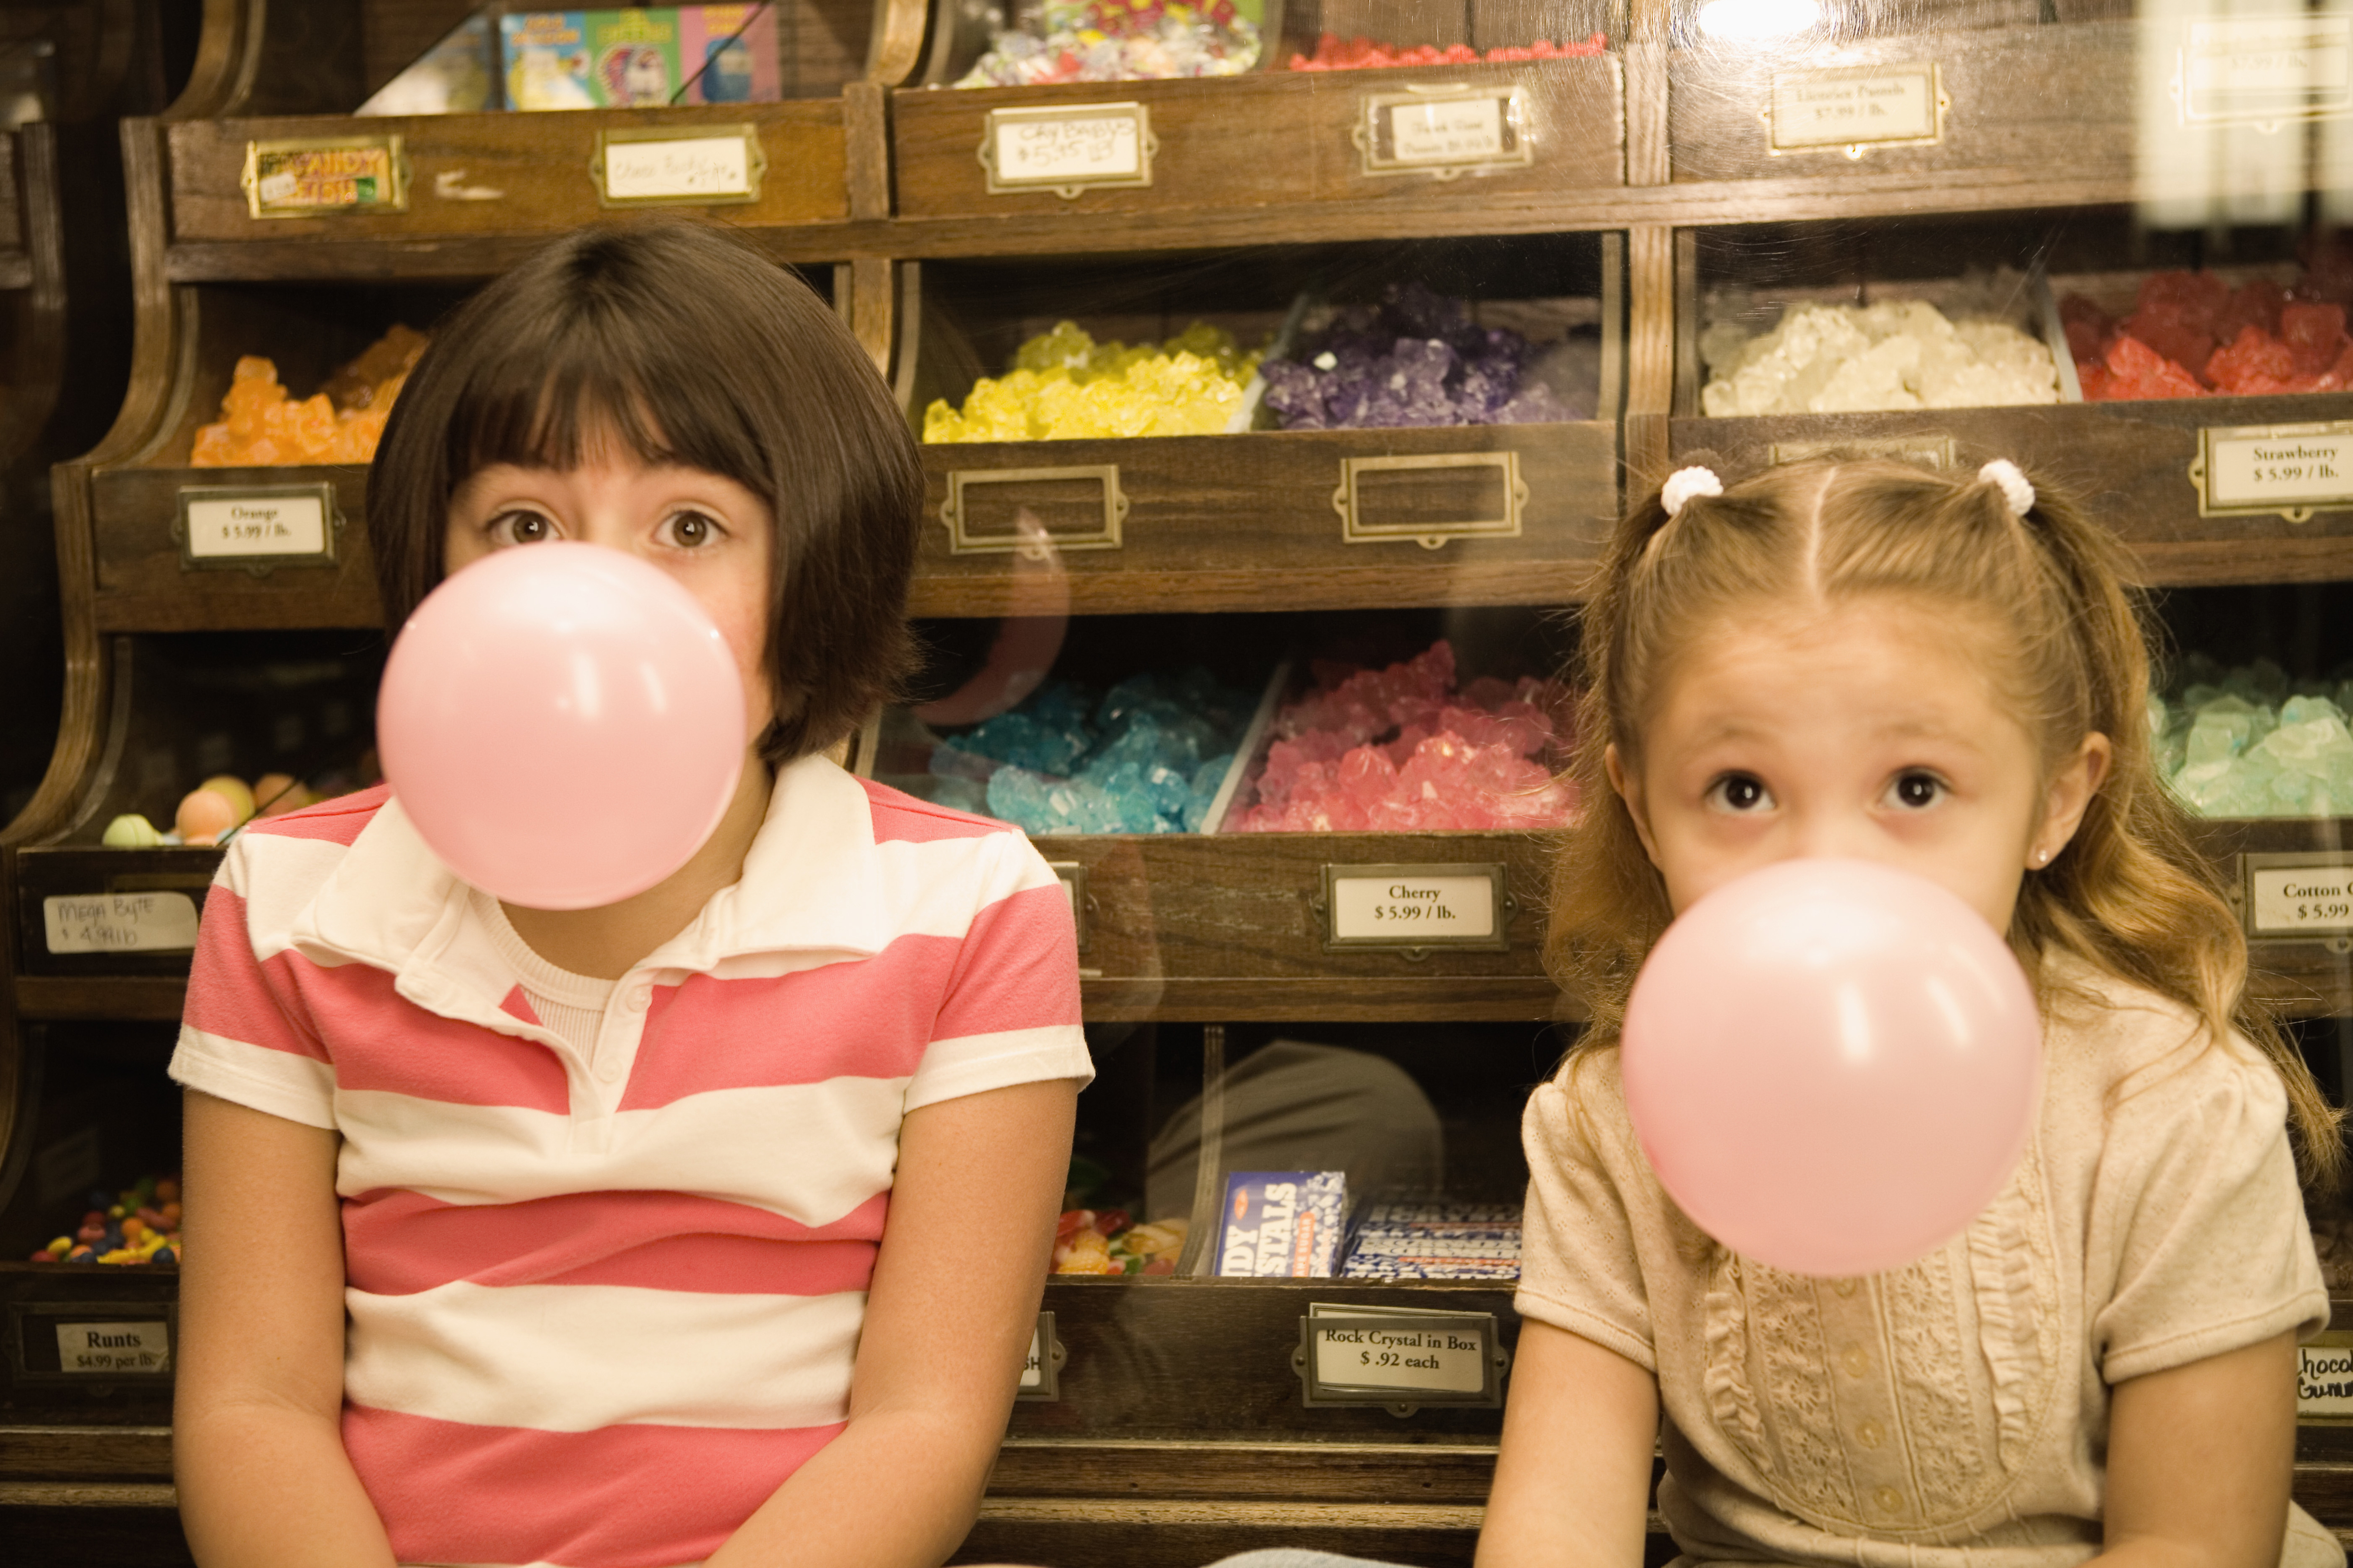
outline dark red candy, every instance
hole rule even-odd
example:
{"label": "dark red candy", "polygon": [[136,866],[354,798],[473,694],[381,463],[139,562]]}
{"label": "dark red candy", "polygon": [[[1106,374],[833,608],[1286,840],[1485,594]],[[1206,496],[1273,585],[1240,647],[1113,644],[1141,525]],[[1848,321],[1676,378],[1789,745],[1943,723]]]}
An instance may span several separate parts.
{"label": "dark red candy", "polygon": [[2285,305],[2280,313],[2279,332],[2292,356],[2299,374],[2310,375],[2327,373],[2348,345],[2345,330],[2346,315],[2342,305],[2297,303]]}
{"label": "dark red candy", "polygon": [[2103,395],[2109,400],[2143,400],[2200,396],[2205,391],[2196,378],[2178,363],[2167,359],[2134,335],[2119,335],[2107,352],[2106,363],[2111,378]]}
{"label": "dark red candy", "polygon": [[2281,312],[2287,300],[2284,289],[2270,279],[2258,279],[2236,289],[2215,316],[2211,331],[2219,342],[2234,342],[2243,328],[2251,324],[2274,335],[2280,331]]}
{"label": "dark red candy", "polygon": [[2230,343],[2215,351],[2206,364],[2206,379],[2220,391],[2242,395],[2267,395],[2287,390],[2286,383],[2297,374],[2298,367],[2287,344],[2250,324],[2242,328]]}
{"label": "dark red candy", "polygon": [[2095,359],[2084,359],[2076,361],[2076,371],[2083,399],[2087,402],[2099,401],[2113,395],[2107,389],[2111,377],[2104,363]]}

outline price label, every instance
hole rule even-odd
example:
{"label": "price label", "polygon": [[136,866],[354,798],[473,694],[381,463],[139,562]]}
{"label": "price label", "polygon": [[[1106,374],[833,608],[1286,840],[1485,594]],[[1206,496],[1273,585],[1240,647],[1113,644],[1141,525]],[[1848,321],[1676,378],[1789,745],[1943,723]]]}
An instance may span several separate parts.
{"label": "price label", "polygon": [[2284,15],[2267,17],[2186,22],[2174,89],[2181,120],[2186,123],[2240,121],[2258,123],[2341,115],[2353,108],[2353,18]]}
{"label": "price label", "polygon": [[1301,1350],[1293,1362],[1303,1381],[1305,1405],[1493,1405],[1500,1403],[1503,1363],[1493,1313],[1419,1312],[1314,1304],[1301,1322]]}
{"label": "price label", "polygon": [[1931,61],[1889,65],[1775,73],[1764,117],[1768,126],[1768,151],[1774,154],[1836,150],[1858,159],[1873,146],[1940,142],[1945,100],[1937,66]]}
{"label": "price label", "polygon": [[994,194],[1045,189],[1073,198],[1088,188],[1149,186],[1155,142],[1150,132],[1147,106],[1138,103],[1112,103],[1065,108],[995,110],[988,114],[979,157],[987,173],[987,189]]}
{"label": "price label", "polygon": [[746,124],[698,128],[690,134],[627,127],[601,132],[595,163],[602,202],[607,206],[748,203],[758,199],[765,161],[755,127]]}
{"label": "price label", "polygon": [[225,562],[240,565],[258,558],[332,557],[331,492],[322,489],[224,494],[203,500],[183,491],[184,557],[194,562]]}
{"label": "price label", "polygon": [[1415,948],[1447,946],[1500,950],[1508,946],[1504,939],[1504,868],[1500,864],[1428,866],[1326,866],[1327,947],[1366,946]]}
{"label": "price label", "polygon": [[1087,883],[1087,868],[1084,864],[1076,862],[1049,862],[1049,868],[1053,871],[1060,884],[1068,900],[1077,934],[1079,952],[1082,954],[1087,951],[1089,931]]}
{"label": "price label", "polygon": [[113,953],[142,952],[186,952],[194,948],[198,924],[197,908],[189,895],[174,892],[142,892],[44,898],[43,906],[47,952],[52,954]]}
{"label": "price label", "polygon": [[2353,932],[2353,868],[2335,856],[2248,856],[2245,893],[2247,932],[2252,937],[2327,935]]}
{"label": "price label", "polygon": [[2299,1419],[2353,1419],[2353,1332],[2332,1331],[2322,1333],[2312,1342],[2299,1346],[2299,1363],[2297,1373],[2297,1412]]}
{"label": "price label", "polygon": [[1526,102],[1518,89],[1453,89],[1374,93],[1365,96],[1363,117],[1354,135],[1361,152],[1363,174],[1370,175],[1420,172],[1448,176],[1470,170],[1531,163],[1534,147],[1523,133]]}
{"label": "price label", "polygon": [[1058,1400],[1059,1372],[1068,1357],[1055,1333],[1053,1311],[1039,1312],[1017,1387],[1017,1399],[1050,1402]]}
{"label": "price label", "polygon": [[301,140],[249,142],[240,184],[248,196],[249,215],[256,218],[313,217],[353,213],[405,211],[406,205],[406,167],[399,135]]}
{"label": "price label", "polygon": [[58,1322],[55,1327],[61,1372],[69,1374],[94,1375],[163,1374],[171,1369],[169,1328],[165,1321],[116,1321],[87,1323]]}
{"label": "price label", "polygon": [[2200,454],[2189,472],[2200,491],[2201,516],[2276,513],[2294,522],[2306,521],[2316,511],[2353,506],[2353,421],[2283,426],[2200,428]]}

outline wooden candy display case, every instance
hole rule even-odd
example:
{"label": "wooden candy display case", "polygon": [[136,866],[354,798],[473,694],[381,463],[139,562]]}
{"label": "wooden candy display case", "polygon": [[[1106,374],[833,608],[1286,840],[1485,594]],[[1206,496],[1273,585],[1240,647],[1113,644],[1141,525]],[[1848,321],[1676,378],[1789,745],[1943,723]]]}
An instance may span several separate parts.
{"label": "wooden candy display case", "polygon": [[[61,1191],[80,1126],[111,1127],[112,1085],[159,1073],[185,983],[185,948],[142,948],[135,906],[199,905],[215,851],[100,847],[115,812],[158,809],[211,771],[357,767],[383,645],[369,570],[362,468],[191,468],[187,460],[241,353],[270,354],[299,393],[397,321],[415,327],[554,233],[649,204],[720,221],[828,289],[918,425],[1063,317],[1104,338],[1160,339],[1200,317],[1252,335],[1386,273],[1599,334],[1590,416],[1540,424],[933,444],[913,610],[938,627],[997,617],[1160,616],[1117,637],[1290,646],[1330,623],[1469,636],[1571,603],[1620,502],[1700,451],[1740,470],[1823,446],[1875,445],[1968,465],[2006,455],[2096,489],[2160,584],[2353,582],[2353,482],[2218,495],[2210,478],[2231,441],[2286,426],[2353,458],[2353,395],[1703,418],[1697,342],[1715,290],[1871,291],[1953,279],[1965,259],[2066,281],[2219,258],[2135,237],[2215,189],[2325,208],[2353,151],[2353,102],[2233,76],[2205,34],[2074,7],[1855,9],[1854,40],[1790,58],[1716,42],[1665,5],[1282,5],[1260,68],[1229,79],[957,89],[976,47],[961,6],[887,0],[784,103],[377,119],[349,111],[468,8],[210,0],[197,77],[168,115],[124,125],[140,336],[131,394],[104,443],[56,474],[70,689],[56,763],[31,809],[0,837],[0,1056],[8,1068],[0,1215],[25,1215],[46,1157]],[[1189,1148],[1188,1246],[1167,1277],[1052,1280],[1035,1386],[1018,1405],[965,1560],[1192,1565],[1246,1545],[1321,1545],[1410,1563],[1469,1562],[1517,1329],[1507,1280],[1219,1279],[1215,1249],[1234,1068],[1292,1028],[1342,1041],[1429,1084],[1465,1168],[1508,1173],[1519,1089],[1545,1074],[1577,1007],[1541,971],[1546,846],[1526,832],[1047,835],[1079,914],[1102,1104],[1152,1106]],[[168,1274],[0,1263],[0,1479],[47,1476],[164,1516],[168,1382],[26,1381],[26,1352],[58,1304],[169,1325]],[[1328,1310],[1473,1313],[1487,1378],[1454,1398],[1320,1376]],[[1365,947],[1335,926],[1335,883],[1476,873],[1495,889],[1494,922],[1479,943]],[[1607,34],[1606,52],[1577,58],[1306,73],[1282,67],[1319,35],[1389,28],[1387,42],[1490,47]],[[2265,990],[2300,1016],[2353,1016],[2353,921],[2259,934]],[[304,548],[251,562],[206,553],[185,508],[200,489],[307,508]],[[2337,852],[2342,820],[2207,823],[2200,839],[2216,858]],[[2353,1526],[2353,1450],[2316,1424],[2305,1428],[2298,1494],[2331,1525]],[[123,940],[102,952],[51,941],[51,900],[125,900]],[[649,140],[733,186],[615,186]],[[371,183],[269,183],[332,150]],[[800,4],[798,37],[840,40],[847,10]],[[2353,68],[2341,13],[2319,12],[2312,46]]]}

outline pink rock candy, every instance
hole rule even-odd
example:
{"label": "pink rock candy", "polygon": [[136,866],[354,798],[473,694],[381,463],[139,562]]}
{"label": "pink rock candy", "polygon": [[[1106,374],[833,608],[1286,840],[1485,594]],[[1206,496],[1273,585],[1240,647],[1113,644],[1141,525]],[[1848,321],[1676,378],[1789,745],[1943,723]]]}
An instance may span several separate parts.
{"label": "pink rock candy", "polygon": [[1569,822],[1577,805],[1573,785],[1554,778],[1546,760],[1559,735],[1553,714],[1563,706],[1565,693],[1532,678],[1511,683],[1486,676],[1457,693],[1452,649],[1443,639],[1416,658],[1377,671],[1319,660],[1313,668],[1320,689],[1282,710],[1257,787],[1258,803],[1239,814],[1227,831],[1404,831],[1551,828]]}

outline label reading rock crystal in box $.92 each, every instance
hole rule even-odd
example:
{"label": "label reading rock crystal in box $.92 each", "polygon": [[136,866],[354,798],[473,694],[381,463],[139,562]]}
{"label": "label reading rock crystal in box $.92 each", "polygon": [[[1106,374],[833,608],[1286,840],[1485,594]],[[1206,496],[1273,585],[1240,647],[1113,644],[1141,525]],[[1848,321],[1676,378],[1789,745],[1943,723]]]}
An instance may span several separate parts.
{"label": "label reading rock crystal in box $.92 each", "polygon": [[2201,510],[2208,513],[2280,511],[2308,515],[2311,510],[2353,506],[2353,421],[2332,425],[2274,429],[2246,427],[2201,429]]}
{"label": "label reading rock crystal in box $.92 each", "polygon": [[1330,929],[1333,941],[1373,941],[1441,945],[1449,941],[1490,942],[1497,936],[1494,882],[1487,876],[1353,875],[1335,869],[1331,880]]}
{"label": "label reading rock crystal in box $.92 each", "polygon": [[193,950],[199,922],[195,904],[187,895],[172,891],[47,897],[43,901],[47,952],[52,954],[111,953],[143,952],[185,952]]}
{"label": "label reading rock crystal in box $.92 each", "polygon": [[1141,104],[1090,105],[1087,110],[992,110],[987,123],[987,159],[992,190],[1047,189],[1071,190],[1091,185],[1148,185],[1148,116]]}
{"label": "label reading rock crystal in box $.92 each", "polygon": [[2179,86],[2181,117],[2188,121],[2306,116],[2344,112],[2353,102],[2353,18],[2283,15],[2277,16],[2186,23]]}
{"label": "label reading rock crystal in box $.92 each", "polygon": [[2253,868],[2248,877],[2251,903],[2249,932],[2255,936],[2324,935],[2353,931],[2353,866],[2318,866]]}
{"label": "label reading rock crystal in box $.92 each", "polygon": [[1500,1381],[1493,1314],[1476,1312],[1418,1311],[1314,1303],[1302,1327],[1307,1342],[1306,1398],[1308,1404],[1366,1403],[1483,1405],[1497,1403]]}
{"label": "label reading rock crystal in box $.92 each", "polygon": [[239,560],[260,557],[330,556],[327,504],[321,494],[263,495],[187,500],[185,504],[186,555],[192,560]]}
{"label": "label reading rock crystal in box $.92 each", "polygon": [[1934,63],[1921,62],[1889,66],[1776,73],[1772,79],[1768,110],[1770,151],[1778,153],[1858,148],[1879,143],[1927,142],[1941,138],[1941,105],[1938,69]]}
{"label": "label reading rock crystal in box $.92 each", "polygon": [[740,201],[755,197],[752,138],[746,127],[718,135],[636,140],[607,139],[602,147],[603,191],[607,203],[630,203]]}
{"label": "label reading rock crystal in box $.92 each", "polygon": [[171,1369],[168,1325],[163,1321],[118,1321],[114,1322],[55,1324],[60,1369],[64,1373],[91,1375],[120,1375],[127,1373],[162,1373]]}

